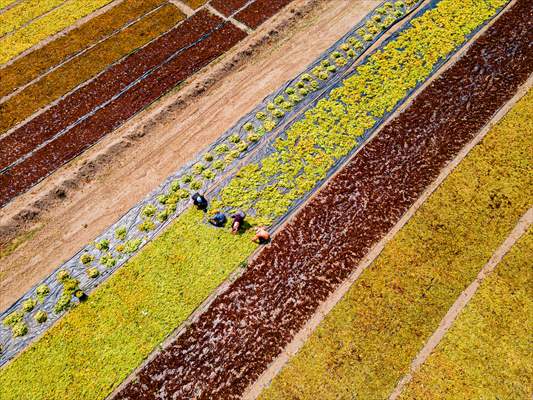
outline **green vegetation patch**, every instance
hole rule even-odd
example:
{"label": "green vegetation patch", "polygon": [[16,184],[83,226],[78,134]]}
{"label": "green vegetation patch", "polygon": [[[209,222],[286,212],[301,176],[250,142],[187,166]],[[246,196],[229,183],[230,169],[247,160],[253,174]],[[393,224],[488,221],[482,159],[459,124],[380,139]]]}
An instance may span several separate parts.
{"label": "green vegetation patch", "polygon": [[191,209],[176,219],[163,234],[146,247],[91,294],[87,301],[77,305],[35,343],[0,371],[0,386],[10,391],[0,391],[2,400],[27,398],[32,400],[45,399],[78,398],[87,400],[104,398],[168,335],[188,317],[191,313],[255,248],[250,234],[232,235],[225,230],[220,230],[203,223],[203,213]]}
{"label": "green vegetation patch", "polygon": [[[365,64],[358,67],[355,74],[343,81],[343,85],[331,91],[329,97],[320,100],[315,107],[307,111],[304,118],[296,122],[287,130],[285,139],[279,138],[273,143],[276,151],[258,163],[243,168],[221,193],[219,201],[214,202],[213,208],[241,209],[257,216],[256,223],[267,225],[284,214],[295,201],[307,193],[320,181],[326,177],[328,172],[338,160],[349,154],[358,144],[358,139],[388,112],[392,111],[408,92],[430,75],[435,65],[465,41],[466,36],[494,14],[507,0],[470,0],[459,2],[452,0],[441,0],[436,7],[416,18],[411,26],[383,48],[370,56]],[[324,59],[314,75],[324,74],[324,79],[336,68]],[[275,104],[283,106],[285,99],[279,95],[269,107],[274,116],[282,117],[283,111],[276,109]],[[311,78],[303,75],[303,80]]]}
{"label": "green vegetation patch", "polygon": [[403,399],[434,399],[455,398],[478,399],[531,399],[533,392],[533,351],[531,347],[533,340],[533,300],[530,292],[533,287],[533,271],[531,267],[531,257],[533,253],[533,230],[531,230],[515,245],[493,273],[482,284],[473,298],[460,315],[444,338],[404,390]]}
{"label": "green vegetation patch", "polygon": [[[345,296],[325,319],[303,347],[262,395],[260,399],[345,399],[355,395],[360,399],[387,398],[400,378],[408,371],[410,363],[429,338],[460,293],[474,280],[479,271],[509,234],[530,205],[533,198],[530,170],[533,160],[533,155],[528,151],[533,145],[533,122],[529,116],[533,101],[533,92],[530,92],[487,136],[462,162],[386,247],[380,256],[360,277]],[[444,398],[439,395],[419,398]],[[490,324],[497,323],[495,313],[492,320]]]}

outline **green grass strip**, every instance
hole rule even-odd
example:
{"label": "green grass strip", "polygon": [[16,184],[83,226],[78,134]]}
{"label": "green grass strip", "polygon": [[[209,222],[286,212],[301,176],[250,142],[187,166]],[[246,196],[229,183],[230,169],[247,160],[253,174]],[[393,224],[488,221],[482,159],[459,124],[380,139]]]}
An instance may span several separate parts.
{"label": "green grass strip", "polygon": [[[533,102],[533,92],[530,92],[469,154],[385,248],[381,255],[359,278],[344,297],[325,318],[307,342],[261,395],[261,400],[286,399],[380,399],[387,398],[400,378],[408,371],[411,362],[430,336],[461,292],[474,280],[481,269],[509,234],[530,205],[533,198],[530,169],[533,162],[533,155],[528,151],[533,145],[533,120],[529,117]],[[440,396],[419,398],[445,398]]]}
{"label": "green grass strip", "polygon": [[531,399],[533,394],[533,353],[531,345],[533,341],[533,300],[530,292],[533,287],[533,271],[531,267],[531,259],[533,252],[533,230],[530,229],[510,251],[491,276],[484,281],[471,301],[459,316],[450,330],[404,390],[401,399],[525,399]]}
{"label": "green grass strip", "polygon": [[194,310],[255,248],[249,233],[235,236],[230,234],[227,229],[216,229],[202,223],[203,214],[193,209],[183,214],[159,237],[144,248],[142,252],[121,268],[85,302],[73,309],[40,339],[0,371],[0,387],[10,390],[0,390],[0,399],[101,399],[111,392],[163,339],[186,319]]}
{"label": "green grass strip", "polygon": [[0,64],[3,64],[24,51],[35,45],[45,38],[63,30],[80,19],[111,2],[113,0],[71,0],[60,7],[52,11],[46,15],[16,31],[12,34],[0,39]]}
{"label": "green grass strip", "polygon": [[287,139],[278,138],[274,146],[276,151],[257,164],[252,164],[244,168],[221,193],[221,201],[213,203],[214,208],[226,207],[235,209],[254,210],[257,217],[257,223],[266,225],[285,214],[294,201],[300,198],[325,177],[336,161],[347,155],[357,144],[357,140],[382,117],[389,112],[419,83],[427,79],[440,59],[444,58],[465,41],[466,36],[495,14],[497,9],[505,4],[506,0],[468,0],[459,2],[455,0],[442,0],[435,7],[415,19],[411,27],[401,32],[397,38],[370,56],[365,64],[358,67],[355,74],[343,81],[342,85],[331,92],[330,96],[319,101],[314,108],[306,112],[305,117],[291,126],[286,132]]}
{"label": "green grass strip", "polygon": [[2,36],[17,29],[28,22],[42,15],[65,2],[65,0],[30,0],[19,4],[2,14],[0,14],[0,36]]}
{"label": "green grass strip", "polygon": [[122,27],[127,23],[138,18],[163,3],[164,0],[132,0],[119,4],[108,11],[92,19],[88,22],[53,41],[47,45],[19,59],[7,67],[0,70],[0,97],[7,95],[19,87],[33,80],[51,68],[59,64],[66,59],[105,38]]}
{"label": "green grass strip", "polygon": [[146,44],[156,37],[172,28],[177,22],[183,19],[183,14],[173,5],[167,4],[124,30],[100,43],[82,55],[71,60],[33,84],[27,87],[19,93],[0,105],[0,132],[4,132],[21,122],[41,108],[54,101],[102,71],[107,67],[138,48]]}

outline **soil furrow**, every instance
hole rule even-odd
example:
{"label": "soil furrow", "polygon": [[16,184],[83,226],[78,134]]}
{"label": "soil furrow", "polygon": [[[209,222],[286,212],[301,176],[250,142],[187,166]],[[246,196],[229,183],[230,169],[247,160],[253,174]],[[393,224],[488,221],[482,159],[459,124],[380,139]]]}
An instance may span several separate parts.
{"label": "soil furrow", "polygon": [[217,27],[223,20],[205,11],[201,11],[145,47],[110,68],[95,79],[63,99],[59,103],[22,126],[4,138],[0,140],[0,169],[8,166],[19,158],[66,128],[117,94],[148,71],[162,63],[173,54],[190,45]]}
{"label": "soil furrow", "polygon": [[257,0],[235,15],[235,19],[254,29],[255,29],[278,12],[280,10],[291,2],[293,0]]}
{"label": "soil furrow", "polygon": [[229,23],[196,45],[186,50],[150,75],[76,126],[38,150],[29,157],[0,176],[0,207],[18,194],[26,190],[92,145],[108,133],[117,128],[131,117],[181,82],[228,50],[245,37],[245,33]]}
{"label": "soil furrow", "polygon": [[208,399],[237,399],[280,352],[324,300],[348,276],[377,241],[391,229],[448,162],[470,141],[500,107],[508,101],[533,70],[533,10],[529,0],[520,0],[475,42],[461,59],[425,89],[401,115],[394,120],[327,184],[251,263],[248,269],[227,291],[214,301],[206,312],[169,346],[144,367],[114,398],[119,399],[153,399],[162,397]]}

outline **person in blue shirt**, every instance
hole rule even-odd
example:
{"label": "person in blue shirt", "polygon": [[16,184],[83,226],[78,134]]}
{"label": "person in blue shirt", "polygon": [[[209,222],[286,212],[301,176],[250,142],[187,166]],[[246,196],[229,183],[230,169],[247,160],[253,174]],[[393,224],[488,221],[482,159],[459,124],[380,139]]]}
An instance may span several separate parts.
{"label": "person in blue shirt", "polygon": [[209,220],[210,223],[217,227],[222,227],[226,224],[227,220],[227,219],[224,213],[220,212],[216,212]]}

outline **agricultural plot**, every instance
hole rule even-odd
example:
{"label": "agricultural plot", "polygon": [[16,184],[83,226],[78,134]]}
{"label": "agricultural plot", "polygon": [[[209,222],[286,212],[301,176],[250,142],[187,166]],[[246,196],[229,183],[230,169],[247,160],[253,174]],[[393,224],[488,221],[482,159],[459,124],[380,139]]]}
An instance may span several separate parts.
{"label": "agricultural plot", "polygon": [[[404,112],[358,154],[356,158],[304,207],[301,211],[251,263],[245,273],[214,301],[207,311],[180,336],[148,363],[114,398],[120,399],[135,398],[155,398],[163,393],[172,393],[178,397],[190,397],[194,392],[213,398],[238,398],[247,386],[257,378],[326,297],[353,271],[358,262],[368,251],[399,219],[446,164],[478,131],[501,105],[507,101],[531,73],[528,25],[530,7],[526,1],[519,1],[476,42],[463,58],[419,96],[409,110]],[[507,234],[529,205],[530,197],[525,196],[526,179],[523,173],[512,209],[504,209],[502,224],[495,227]],[[452,100],[441,107],[442,92]],[[466,68],[482,61],[486,69]],[[470,99],[463,96],[466,87],[472,89]],[[497,76],[506,76],[505,82],[498,80]],[[442,2],[444,8],[452,3]]]}
{"label": "agricultural plot", "polygon": [[[0,360],[3,364],[29,344],[28,348],[0,369],[0,386],[11,388],[1,398],[119,398],[239,398],[281,351],[326,298],[352,273],[367,251],[388,232],[442,170],[532,73],[533,11],[527,0],[516,0],[452,67],[423,91],[406,110],[366,143],[383,122],[475,34],[509,3],[503,0],[434,1],[424,6],[399,31],[360,61],[358,57],[384,33],[418,7],[419,2],[384,2],[354,31],[333,46],[318,62],[253,111],[105,233],[47,279],[49,284],[36,287],[2,316]],[[349,299],[339,305],[297,358],[283,372],[263,398],[337,398],[349,393],[386,397],[447,309],[530,205],[532,196],[527,171],[531,138],[520,123],[509,130],[503,121],[452,175],[356,284]],[[83,26],[70,32],[72,46],[57,51],[50,63],[27,55],[0,70],[12,75],[0,108],[48,82],[55,92],[42,91],[44,105],[59,97],[59,102],[23,124],[0,138],[0,207],[44,178],[247,36],[228,16],[254,28],[279,11],[289,1],[213,1],[209,4],[224,16],[213,15],[202,1],[184,1],[196,12],[188,19],[167,1],[140,2],[113,25],[89,35]],[[189,195],[198,189],[210,194],[211,211],[244,209],[251,223],[277,226],[357,150],[361,150],[247,265],[246,260],[254,250],[250,230],[235,236],[206,224],[206,214],[187,209]],[[119,385],[236,269],[242,273],[179,336],[175,336],[118,389]],[[69,66],[96,68],[78,81],[67,73]],[[426,390],[419,376],[408,387],[414,398]],[[34,61],[35,71],[16,77],[24,58]],[[378,334],[396,319],[400,320],[390,336]],[[105,62],[88,62],[99,50],[108,56]],[[516,109],[519,114],[531,104],[531,93]],[[169,18],[169,26],[151,22],[152,18]],[[460,197],[461,206],[442,213]],[[134,49],[117,51],[114,41]],[[330,340],[340,331],[342,345]],[[101,22],[115,9],[100,14]],[[23,108],[10,106],[14,116]],[[520,373],[508,377],[524,381]],[[380,318],[368,318],[371,309]],[[353,341],[364,344],[354,350]],[[398,295],[402,299],[387,307]],[[490,337],[487,327],[479,330]]]}
{"label": "agricultural plot", "polygon": [[533,249],[533,231],[530,230],[514,247],[495,271],[483,284],[442,342],[416,375],[401,397],[403,399],[457,397],[481,398],[495,396],[502,398],[530,398],[532,394],[533,363],[530,345],[531,341],[533,304],[530,292],[533,282],[530,260]]}
{"label": "agricultural plot", "polygon": [[[121,125],[153,102],[215,59],[222,55],[245,37],[246,33],[232,23],[218,17],[201,7],[206,1],[194,1],[186,3],[198,12],[180,24],[185,15],[172,4],[162,0],[151,0],[147,2],[132,2],[126,11],[122,3],[38,50],[14,61],[1,71],[1,77],[6,83],[0,92],[5,96],[0,103],[0,134],[7,133],[0,138],[0,207],[4,205],[19,194],[24,192]],[[262,23],[281,9],[265,7]],[[53,18],[59,19],[77,2],[71,1],[65,4],[66,9]],[[4,49],[13,49],[15,45],[6,42],[10,37],[0,38]],[[89,9],[86,3],[78,12]],[[51,12],[42,19],[53,17]],[[62,10],[63,5],[53,12]]]}
{"label": "agricultural plot", "polygon": [[[9,15],[13,20],[18,20],[21,15],[27,15],[26,11],[23,14],[21,9],[40,7],[41,11],[47,8],[51,10],[47,13],[41,14],[39,18],[29,21],[25,24],[21,25],[19,29],[11,31],[10,34],[0,38],[0,65],[9,61],[38,43],[42,40],[63,30],[82,18],[90,14],[96,10],[110,3],[113,0],[76,0],[68,1],[47,0],[43,1],[24,1],[14,7],[4,15]],[[49,6],[53,4],[58,6],[54,8]]]}
{"label": "agricultural plot", "polygon": [[[533,158],[524,154],[524,149],[532,145],[531,131],[532,123],[527,111],[533,104],[532,90],[511,111],[467,156],[386,247],[379,257],[360,277],[296,355],[262,395],[260,399],[287,399],[341,398],[348,393],[356,393],[360,398],[378,397],[387,399],[401,376],[407,372],[411,361],[432,333],[460,293],[475,279],[479,271],[509,234],[523,213],[527,211],[533,197],[527,170]],[[450,380],[464,381],[464,387],[457,388],[467,398],[483,398],[484,394],[471,392],[478,388],[491,387],[493,394],[516,386],[510,382],[524,381],[527,377],[522,368],[501,368],[502,379],[496,379],[488,360],[503,355],[489,350],[501,338],[499,334],[514,325],[499,322],[510,318],[504,311],[513,309],[512,315],[525,314],[523,308],[495,308],[502,318],[485,314],[487,327],[474,322],[463,328],[471,342],[452,354],[479,359],[461,372],[442,362],[441,369],[423,375],[434,379],[419,379],[413,398],[447,398],[443,392],[433,392],[428,387],[455,386]],[[517,355],[515,361],[527,364],[527,354]],[[499,265],[496,270],[508,276],[507,266]],[[513,341],[508,350],[524,351]],[[527,274],[516,275],[517,284],[527,278]],[[493,341],[482,340],[483,331],[489,337],[494,334]],[[497,296],[503,304],[511,300],[506,296]],[[482,376],[493,381],[491,385],[481,382]],[[493,308],[494,301],[485,302],[488,311]],[[518,393],[502,397],[519,399]],[[477,112],[473,110],[463,116],[470,117]],[[501,356],[502,364],[511,359]],[[482,347],[487,358],[478,353]],[[485,376],[481,364],[487,368]]]}
{"label": "agricultural plot", "polygon": [[[353,36],[375,16],[394,15],[400,19],[418,5],[416,3],[406,6],[388,6],[386,2],[384,7],[378,8],[336,43],[299,78],[296,78],[266,100],[209,148],[197,156],[197,161],[179,171],[165,182],[160,190],[149,197],[141,204],[131,210],[94,243],[89,245],[17,302],[4,313],[2,318],[19,313],[26,303],[34,301],[35,297],[43,297],[39,292],[41,286],[46,287],[49,293],[41,302],[36,304],[19,324],[19,329],[0,328],[0,334],[7,339],[2,360],[4,362],[26,346],[34,338],[51,326],[72,303],[69,299],[72,291],[80,290],[86,293],[106,279],[146,242],[150,240],[167,225],[170,219],[179,214],[187,208],[189,195],[195,190],[206,190],[217,183],[229,171],[237,169],[241,158],[257,149],[261,150],[259,139],[267,132],[265,127],[252,132],[255,123],[266,126],[269,121],[281,127],[282,117],[271,120],[260,117],[261,114],[268,115],[270,102],[278,103],[278,99],[288,95],[287,102],[294,98],[296,89],[306,98],[292,104],[293,112],[301,108],[320,95],[320,91],[329,86],[345,74],[349,66],[356,62],[356,55],[362,53],[372,42],[359,46],[354,46],[357,42]],[[339,70],[327,72],[327,78],[318,77],[325,72],[315,72],[323,64],[331,59],[340,60],[333,55],[346,53],[348,59],[344,59],[344,67],[339,66]],[[67,282],[78,282],[69,291],[62,279],[58,281],[60,275],[69,277]],[[47,319],[37,324],[33,322],[33,315],[47,314]],[[378,39],[381,34],[375,34],[374,40]],[[307,86],[309,93],[303,94]],[[260,133],[260,129],[266,130]]]}

